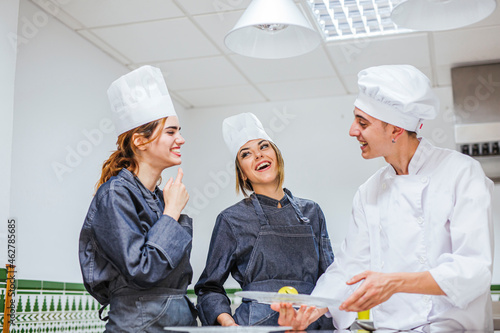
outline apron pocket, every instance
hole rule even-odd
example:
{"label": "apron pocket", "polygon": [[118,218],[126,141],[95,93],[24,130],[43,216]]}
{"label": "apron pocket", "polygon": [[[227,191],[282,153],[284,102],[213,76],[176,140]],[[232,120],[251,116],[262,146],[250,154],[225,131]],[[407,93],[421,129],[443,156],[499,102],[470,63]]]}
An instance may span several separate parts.
{"label": "apron pocket", "polygon": [[248,325],[256,326],[260,325],[271,326],[278,326],[279,313],[271,309],[269,304],[262,304],[255,302],[250,302],[249,321]]}
{"label": "apron pocket", "polygon": [[191,326],[196,325],[195,317],[188,303],[189,302],[184,295],[149,295],[140,297],[138,303],[141,315],[143,325],[140,331],[148,331],[148,328],[162,329],[166,326]]}

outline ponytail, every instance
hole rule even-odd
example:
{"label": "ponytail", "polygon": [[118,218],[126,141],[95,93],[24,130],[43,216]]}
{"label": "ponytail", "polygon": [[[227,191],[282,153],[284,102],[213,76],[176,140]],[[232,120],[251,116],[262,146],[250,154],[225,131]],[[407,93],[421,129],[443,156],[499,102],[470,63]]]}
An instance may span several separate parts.
{"label": "ponytail", "polygon": [[166,117],[158,120],[151,122],[128,131],[119,135],[117,142],[117,150],[113,152],[109,158],[103,163],[101,176],[95,187],[96,193],[100,186],[106,182],[112,177],[117,175],[124,167],[132,172],[136,172],[139,166],[136,157],[136,150],[137,148],[132,141],[134,134],[138,134],[150,140],[140,145],[147,144],[155,140],[162,133],[161,129],[153,138],[152,136],[158,126],[164,127]]}

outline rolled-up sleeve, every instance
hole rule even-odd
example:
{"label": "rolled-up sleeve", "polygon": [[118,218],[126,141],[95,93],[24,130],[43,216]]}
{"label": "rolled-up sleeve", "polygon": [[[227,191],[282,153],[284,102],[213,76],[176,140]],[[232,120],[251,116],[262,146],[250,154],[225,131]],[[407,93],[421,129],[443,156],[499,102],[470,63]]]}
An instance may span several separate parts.
{"label": "rolled-up sleeve", "polygon": [[192,239],[191,233],[177,221],[167,215],[163,215],[150,227],[146,222],[142,221],[137,211],[132,198],[125,188],[113,188],[103,195],[98,203],[94,218],[93,229],[98,245],[104,254],[117,268],[132,285],[138,288],[149,288],[167,277],[172,270],[178,265],[190,246]]}
{"label": "rolled-up sleeve", "polygon": [[451,303],[460,308],[465,308],[475,299],[489,290],[492,274],[493,246],[493,234],[491,206],[491,197],[493,189],[493,184],[484,174],[478,163],[473,163],[470,167],[459,171],[456,184],[454,209],[449,221],[451,238],[452,252],[440,255],[437,260],[437,266],[429,271],[434,279],[449,299]]}
{"label": "rolled-up sleeve", "polygon": [[218,325],[217,318],[220,314],[225,313],[231,314],[230,300],[227,296],[223,286],[234,266],[236,262],[237,240],[230,226],[221,213],[218,217],[213,231],[205,269],[201,275],[199,280],[195,286],[195,291],[198,297],[198,302],[197,307],[202,325]]}

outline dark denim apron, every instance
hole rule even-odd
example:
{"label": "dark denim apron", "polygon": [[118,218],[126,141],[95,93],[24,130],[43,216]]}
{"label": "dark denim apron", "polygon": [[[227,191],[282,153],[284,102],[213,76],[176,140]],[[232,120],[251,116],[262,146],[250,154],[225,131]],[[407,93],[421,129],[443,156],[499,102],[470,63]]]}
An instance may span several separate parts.
{"label": "dark denim apron", "polygon": [[187,297],[184,290],[171,289],[158,287],[147,290],[134,290],[127,288],[122,289],[114,293],[110,301],[110,310],[108,314],[109,318],[107,323],[105,332],[165,332],[162,327],[169,326],[196,326],[196,310],[194,306]]}
{"label": "dark denim apron", "polygon": [[[245,272],[245,283],[241,288],[246,291],[272,291],[277,292],[282,286],[293,286],[300,294],[310,294],[318,277],[319,253],[314,237],[313,230],[309,223],[309,219],[304,217],[297,204],[289,194],[285,192],[290,205],[286,205],[269,216],[265,214],[256,196],[252,194],[251,199],[260,223],[260,230],[251,255],[249,263]],[[272,310],[269,305],[255,302],[244,298],[242,304],[235,310],[234,319],[238,325],[266,325],[277,326],[279,313]],[[298,219],[299,223],[295,225],[270,225],[269,220],[282,219]]]}

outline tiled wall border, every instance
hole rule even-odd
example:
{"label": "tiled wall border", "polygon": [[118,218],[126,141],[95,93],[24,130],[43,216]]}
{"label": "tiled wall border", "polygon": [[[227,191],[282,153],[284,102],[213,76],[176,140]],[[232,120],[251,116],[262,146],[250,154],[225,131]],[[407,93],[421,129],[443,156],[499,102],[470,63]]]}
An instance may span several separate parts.
{"label": "tiled wall border", "polygon": [[[71,283],[20,279],[15,281],[16,289],[16,324],[10,328],[10,332],[29,332],[34,331],[53,332],[68,331],[103,332],[105,323],[98,318],[98,310],[100,306],[86,290],[83,283]],[[0,267],[0,325],[3,325],[3,318],[6,289],[7,270]],[[226,291],[234,306],[240,305],[241,299],[233,294],[241,289],[227,289]],[[193,290],[188,290],[186,295],[195,303],[197,298]]]}

